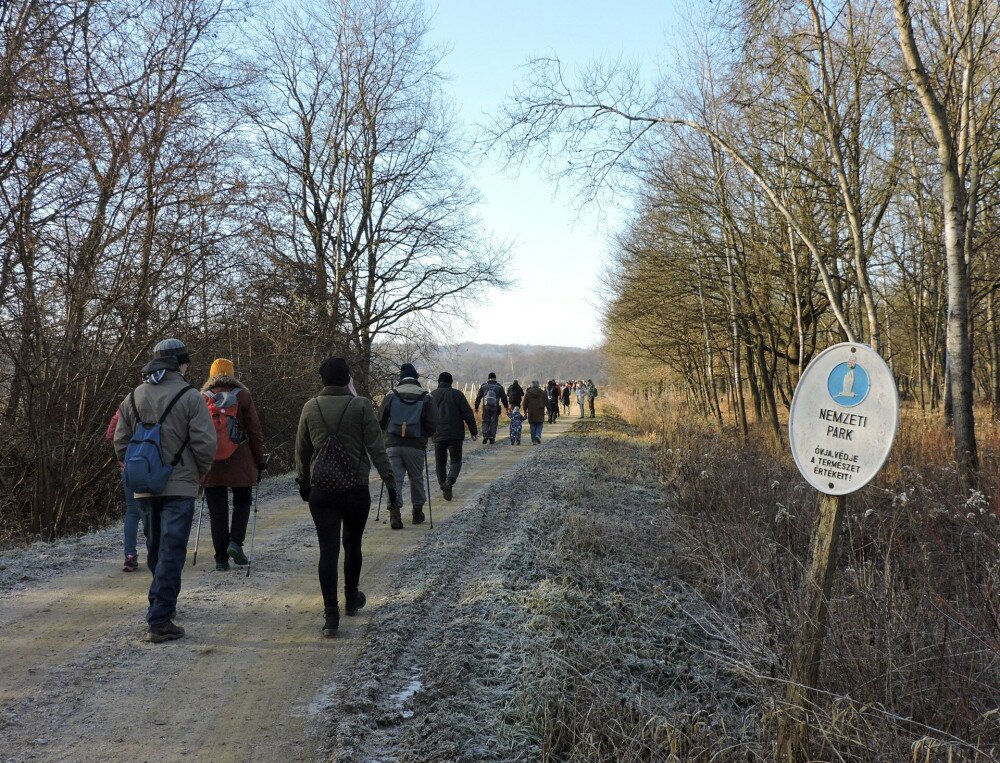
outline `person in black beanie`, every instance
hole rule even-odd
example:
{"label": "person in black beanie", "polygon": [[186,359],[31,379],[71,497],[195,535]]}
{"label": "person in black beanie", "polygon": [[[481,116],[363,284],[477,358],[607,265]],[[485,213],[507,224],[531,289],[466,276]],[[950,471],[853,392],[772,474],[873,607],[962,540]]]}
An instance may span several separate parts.
{"label": "person in black beanie", "polygon": [[453,496],[453,488],[461,471],[463,444],[466,425],[473,439],[478,436],[477,424],[474,412],[468,400],[462,392],[452,387],[453,377],[449,372],[442,372],[438,378],[438,385],[432,394],[432,400],[438,419],[438,424],[433,437],[435,453],[436,473],[444,498],[450,501]]}
{"label": "person in black beanie", "polygon": [[[369,475],[371,464],[375,465],[388,490],[390,505],[400,505],[395,480],[371,400],[353,394],[349,366],[344,358],[330,357],[320,366],[320,375],[325,386],[317,396],[307,401],[302,410],[296,439],[295,465],[300,496],[308,504],[316,527],[320,550],[318,573],[324,602],[324,637],[336,636],[340,618],[337,593],[339,550],[343,525],[345,609],[348,616],[356,615],[366,602],[366,597],[358,588],[362,562],[361,541],[370,508]],[[313,484],[311,479],[325,444],[334,434],[354,466],[354,485],[347,490],[335,492]]]}
{"label": "person in black beanie", "polygon": [[[411,363],[403,363],[400,369],[400,382],[382,401],[378,415],[379,424],[385,433],[386,448],[400,493],[408,476],[409,478],[413,525],[421,524],[426,520],[422,510],[430,486],[425,484],[425,469],[428,439],[435,433],[437,419],[429,393],[420,386],[416,369]],[[398,530],[403,528],[399,507],[389,507],[390,528]]]}

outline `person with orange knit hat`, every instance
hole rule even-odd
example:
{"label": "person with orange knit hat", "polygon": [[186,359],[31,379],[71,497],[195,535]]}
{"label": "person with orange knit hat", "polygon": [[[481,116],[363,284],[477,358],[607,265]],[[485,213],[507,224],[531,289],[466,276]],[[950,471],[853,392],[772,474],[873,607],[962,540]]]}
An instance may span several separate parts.
{"label": "person with orange knit hat", "polygon": [[[235,368],[231,360],[218,358],[211,365],[209,378],[202,387],[218,435],[218,446],[215,461],[205,480],[205,496],[209,511],[216,569],[222,571],[229,569],[229,559],[238,565],[247,565],[247,559],[243,547],[253,499],[252,488],[259,482],[266,465],[260,421],[251,393],[235,376]],[[233,493],[233,508],[231,522],[229,512],[229,490]]]}

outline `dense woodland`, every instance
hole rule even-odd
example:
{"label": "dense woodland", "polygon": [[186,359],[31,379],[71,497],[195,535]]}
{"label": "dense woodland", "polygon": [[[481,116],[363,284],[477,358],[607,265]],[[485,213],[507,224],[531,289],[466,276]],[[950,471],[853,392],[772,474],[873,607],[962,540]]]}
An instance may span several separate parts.
{"label": "dense woodland", "polygon": [[[621,386],[609,399],[660,448],[665,501],[696,570],[694,585],[740,627],[701,623],[726,644],[720,649],[753,690],[754,739],[743,744],[727,727],[706,743],[697,729],[682,736],[689,759],[890,760],[997,760],[1000,512],[997,508],[1000,396],[1000,4],[993,0],[736,0],[692,7],[686,59],[651,88],[641,63],[619,58],[574,71],[555,57],[536,60],[491,127],[494,144],[510,159],[540,158],[553,175],[578,187],[583,200],[603,205],[632,187],[636,204],[606,273],[611,297],[604,323],[611,376]],[[790,458],[783,426],[797,381],[812,357],[839,341],[868,342],[890,363],[903,401],[900,431],[887,466],[869,486],[851,496],[829,540],[835,549],[824,653],[808,666],[818,674],[808,701],[791,701],[796,630],[817,622],[802,593],[819,511]]]}
{"label": "dense woodland", "polygon": [[538,60],[495,124],[494,138],[512,156],[540,153],[557,174],[579,180],[589,195],[629,182],[637,189],[638,203],[608,275],[614,296],[606,317],[608,349],[624,379],[640,383],[663,376],[683,386],[698,409],[722,423],[725,414],[746,433],[748,417],[767,421],[777,437],[800,372],[818,351],[839,340],[868,342],[890,362],[904,399],[941,414],[955,429],[955,457],[973,480],[977,464],[973,398],[1000,412],[1000,328],[998,234],[1000,230],[1000,91],[1000,5],[990,0],[804,0],[787,3],[745,0],[716,7],[691,36],[690,55],[681,74],[654,90],[644,86],[637,69],[620,61],[596,65],[575,78],[554,59]]}
{"label": "dense woodland", "polygon": [[426,41],[427,21],[422,5],[410,0],[339,0],[251,5],[240,0],[16,0],[0,4],[0,522],[0,536],[24,533],[46,537],[87,526],[116,509],[117,486],[103,429],[159,338],[178,335],[194,350],[191,382],[200,385],[215,355],[231,356],[258,400],[277,463],[288,462],[287,443],[303,399],[315,387],[317,360],[333,351],[351,357],[358,386],[371,395],[388,376],[382,346],[425,347],[436,324],[461,312],[460,298],[502,281],[504,248],[483,235],[473,212],[478,199],[461,165],[467,150],[442,90],[439,52]]}

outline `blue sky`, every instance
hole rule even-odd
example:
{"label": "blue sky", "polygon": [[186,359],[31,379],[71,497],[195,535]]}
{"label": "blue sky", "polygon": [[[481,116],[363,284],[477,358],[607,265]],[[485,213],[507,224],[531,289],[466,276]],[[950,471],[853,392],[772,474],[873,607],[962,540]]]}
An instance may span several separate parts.
{"label": "blue sky", "polygon": [[[578,208],[569,190],[559,191],[529,161],[514,176],[504,171],[493,157],[470,162],[474,180],[484,197],[479,213],[486,228],[517,243],[508,268],[517,283],[510,291],[496,293],[469,311],[476,325],[463,325],[455,336],[456,341],[545,344],[586,347],[601,343],[600,278],[609,245],[608,234],[621,223],[623,209]],[[659,65],[669,65],[673,57],[671,46],[686,6],[679,0],[596,1],[516,0],[498,4],[476,0],[428,0],[427,7],[432,19],[431,42],[451,48],[442,66],[450,78],[448,88],[463,121],[469,128],[492,115],[521,75],[520,68],[533,56],[556,54],[572,70],[593,61],[623,56],[641,62],[651,81],[655,81]]]}

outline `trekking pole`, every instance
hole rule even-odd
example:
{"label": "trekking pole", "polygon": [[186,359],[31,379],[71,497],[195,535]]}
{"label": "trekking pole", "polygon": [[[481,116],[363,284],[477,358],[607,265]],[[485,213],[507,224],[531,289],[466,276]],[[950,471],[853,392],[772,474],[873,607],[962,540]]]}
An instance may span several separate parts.
{"label": "trekking pole", "polygon": [[380,488],[380,493],[378,505],[376,518],[376,522],[380,521],[379,520],[380,510],[385,486],[383,481]]}
{"label": "trekking pole", "polygon": [[431,494],[431,486],[429,474],[429,465],[426,448],[425,451],[425,464],[426,482],[428,506],[430,521],[430,529],[433,529],[433,516]]}
{"label": "trekking pole", "polygon": [[[259,480],[254,489],[253,520],[251,532],[251,538],[249,555],[247,561],[247,568],[246,577],[249,578],[253,556],[254,548],[255,533],[257,521],[258,508]],[[270,453],[265,458],[265,464],[262,472],[266,474],[270,458]]]}
{"label": "trekking pole", "polygon": [[200,538],[200,534],[204,512],[206,497],[204,492],[204,488],[201,488],[202,492],[202,500],[199,515],[199,520],[196,535],[196,542],[192,562],[192,566],[196,565],[198,553],[198,549]]}
{"label": "trekking pole", "polygon": [[253,518],[250,547],[247,563],[246,577],[249,578],[253,556],[254,548],[255,533],[257,521],[258,498],[259,490],[259,484],[255,486],[253,512]]}

